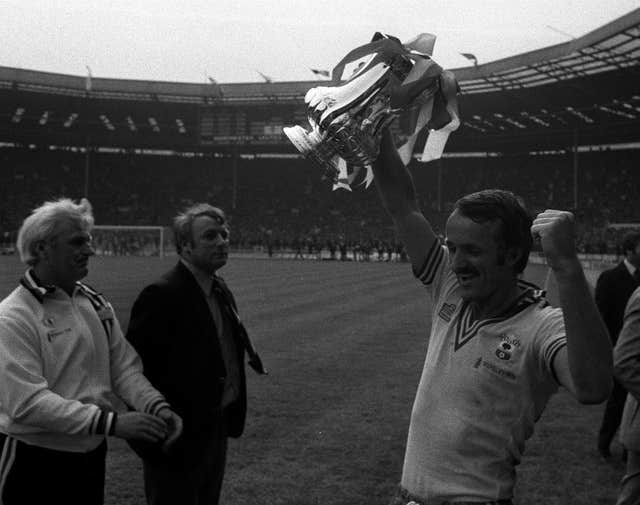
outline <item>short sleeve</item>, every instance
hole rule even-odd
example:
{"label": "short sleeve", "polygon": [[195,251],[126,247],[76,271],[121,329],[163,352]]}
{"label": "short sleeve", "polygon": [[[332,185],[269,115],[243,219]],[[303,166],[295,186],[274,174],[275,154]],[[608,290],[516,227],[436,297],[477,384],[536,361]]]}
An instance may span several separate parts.
{"label": "short sleeve", "polygon": [[536,346],[536,355],[538,359],[540,373],[544,376],[551,376],[557,384],[558,380],[555,374],[553,366],[553,362],[559,350],[566,345],[566,333],[564,323],[564,318],[561,309],[557,308],[546,307],[542,309],[542,322],[536,334],[534,345]]}
{"label": "short sleeve", "polygon": [[441,244],[440,240],[435,240],[430,250],[422,267],[413,271],[414,276],[429,290],[434,300],[438,299],[444,283],[447,277],[447,272],[449,272],[448,250],[445,246]]}

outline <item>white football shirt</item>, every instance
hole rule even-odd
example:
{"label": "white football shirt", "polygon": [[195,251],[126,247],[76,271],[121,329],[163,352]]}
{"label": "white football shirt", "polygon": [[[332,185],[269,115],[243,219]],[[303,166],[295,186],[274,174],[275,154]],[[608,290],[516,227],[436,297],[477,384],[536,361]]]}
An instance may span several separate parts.
{"label": "white football shirt", "polygon": [[486,501],[512,498],[515,481],[515,467],[520,461],[526,440],[532,435],[535,421],[540,417],[548,400],[559,386],[552,369],[553,357],[566,343],[563,315],[560,309],[550,307],[543,298],[544,293],[532,284],[518,280],[522,295],[501,317],[472,321],[470,306],[461,299],[457,279],[449,267],[448,250],[436,241],[422,269],[414,273],[432,295],[433,309],[431,332],[425,363],[413,407],[401,482],[402,487],[412,494],[425,500],[456,501]]}

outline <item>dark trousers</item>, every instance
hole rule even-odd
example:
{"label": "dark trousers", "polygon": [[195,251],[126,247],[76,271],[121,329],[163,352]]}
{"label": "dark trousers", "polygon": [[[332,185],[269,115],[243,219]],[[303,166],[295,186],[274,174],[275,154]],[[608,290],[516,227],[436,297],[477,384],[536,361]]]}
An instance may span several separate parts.
{"label": "dark trousers", "polygon": [[603,453],[608,453],[610,445],[615,436],[621,421],[623,411],[626,399],[627,392],[624,388],[618,381],[614,380],[612,391],[606,405],[598,437],[598,449]]}
{"label": "dark trousers", "polygon": [[59,503],[67,505],[102,505],[104,500],[105,466],[107,446],[105,441],[96,449],[86,453],[82,453],[53,450],[27,444],[0,433],[0,502],[4,505],[20,505],[44,503]]}
{"label": "dark trousers", "polygon": [[174,452],[163,458],[143,460],[145,491],[148,505],[218,505],[225,470],[227,447],[227,426],[226,421],[223,417],[205,436],[200,436],[197,441],[193,440],[184,440],[178,443]]}

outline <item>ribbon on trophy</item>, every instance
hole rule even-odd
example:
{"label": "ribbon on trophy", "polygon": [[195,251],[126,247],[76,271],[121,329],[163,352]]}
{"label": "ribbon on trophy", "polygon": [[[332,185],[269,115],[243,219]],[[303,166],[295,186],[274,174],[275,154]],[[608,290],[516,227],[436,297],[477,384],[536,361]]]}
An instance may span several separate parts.
{"label": "ribbon on trophy", "polygon": [[[435,35],[424,33],[404,44],[392,36],[376,33],[371,42],[350,51],[333,69],[332,76],[334,87],[311,88],[304,97],[309,109],[310,133],[298,126],[283,129],[298,150],[321,165],[333,182],[333,188],[350,190],[363,167],[366,173],[361,183],[368,187],[374,178],[371,165],[377,156],[381,133],[396,117],[414,107],[418,108],[406,142],[397,149],[405,166],[410,162],[418,138],[425,128],[429,131],[420,160],[424,162],[440,158],[450,133],[459,127],[460,123],[456,96],[460,89],[453,73],[444,70],[431,58],[436,39]],[[342,81],[345,67],[367,57],[346,81]]]}

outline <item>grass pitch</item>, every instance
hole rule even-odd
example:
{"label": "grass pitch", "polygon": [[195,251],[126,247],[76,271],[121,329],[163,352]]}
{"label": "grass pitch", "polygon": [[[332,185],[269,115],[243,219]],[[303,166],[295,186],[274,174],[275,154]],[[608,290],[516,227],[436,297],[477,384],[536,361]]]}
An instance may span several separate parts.
{"label": "grass pitch", "polygon": [[[425,354],[430,304],[425,292],[413,278],[408,264],[326,262],[235,258],[221,271],[237,298],[240,311],[270,374],[260,378],[248,369],[248,417],[244,437],[230,442],[228,463],[221,501],[227,505],[359,505],[386,504],[399,482],[410,413]],[[598,459],[594,444],[603,406],[581,406],[563,391],[552,399],[527,446],[516,491],[517,504],[575,505],[613,503],[623,469],[621,463],[607,464]],[[141,287],[174,264],[176,258],[93,258],[88,282],[108,295],[126,329],[130,307]],[[135,505],[144,504],[141,463],[121,440],[111,440],[108,462],[106,497],[107,505]],[[23,270],[16,257],[0,257],[0,296],[4,296],[14,287]],[[543,284],[546,272],[545,268],[533,267],[526,273],[530,280]]]}

